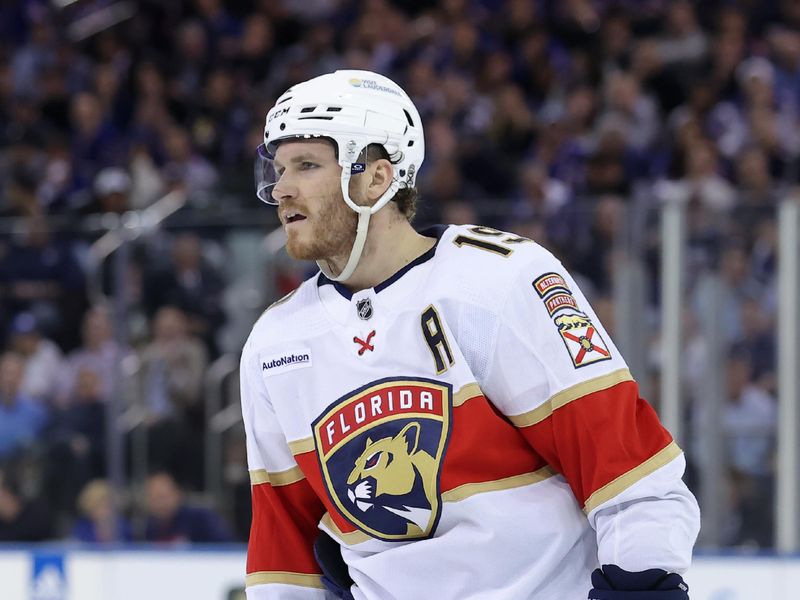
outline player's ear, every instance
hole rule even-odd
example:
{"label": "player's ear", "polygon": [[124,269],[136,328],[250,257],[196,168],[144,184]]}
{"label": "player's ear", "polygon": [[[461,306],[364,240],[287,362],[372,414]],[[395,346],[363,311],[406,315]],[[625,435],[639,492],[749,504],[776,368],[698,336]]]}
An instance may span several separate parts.
{"label": "player's ear", "polygon": [[388,189],[392,182],[394,172],[394,168],[390,161],[385,159],[378,159],[370,164],[370,168],[368,172],[371,177],[368,188],[368,197],[370,201],[377,201]]}

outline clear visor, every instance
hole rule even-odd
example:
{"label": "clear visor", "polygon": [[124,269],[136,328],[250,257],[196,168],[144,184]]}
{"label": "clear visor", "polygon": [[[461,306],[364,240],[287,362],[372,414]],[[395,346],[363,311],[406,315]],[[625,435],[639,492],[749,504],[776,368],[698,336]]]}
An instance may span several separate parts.
{"label": "clear visor", "polygon": [[[272,197],[272,192],[280,177],[275,170],[274,161],[274,157],[268,150],[265,144],[261,144],[257,148],[254,167],[254,173],[257,197],[264,202],[271,205],[278,205],[278,202]],[[357,175],[363,173],[366,168],[366,162],[355,162],[351,164],[350,171],[351,175]],[[307,139],[321,137],[325,136],[309,135],[297,136]],[[363,151],[360,160],[363,160]]]}
{"label": "clear visor", "polygon": [[262,144],[257,147],[254,169],[256,192],[257,197],[264,202],[271,205],[276,205],[279,203],[272,197],[272,191],[278,180],[278,176],[274,167],[274,159],[268,152],[265,145]]}

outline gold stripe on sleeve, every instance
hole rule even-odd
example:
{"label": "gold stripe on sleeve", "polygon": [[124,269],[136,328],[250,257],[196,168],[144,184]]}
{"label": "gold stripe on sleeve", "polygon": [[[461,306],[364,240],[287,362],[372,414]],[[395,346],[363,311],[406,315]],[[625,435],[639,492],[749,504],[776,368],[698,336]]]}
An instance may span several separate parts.
{"label": "gold stripe on sleeve", "polygon": [[312,437],[302,439],[293,441],[288,443],[289,448],[293,455],[297,456],[296,455],[312,451],[315,449],[314,441]]}
{"label": "gold stripe on sleeve", "polygon": [[251,485],[258,485],[266,483],[269,483],[269,477],[267,471],[264,469],[259,469],[255,470],[250,470],[249,472]]}
{"label": "gold stripe on sleeve", "polygon": [[544,420],[552,414],[556,409],[560,408],[573,401],[585,396],[611,387],[626,381],[633,381],[633,377],[627,367],[593,379],[579,383],[557,393],[540,406],[533,410],[525,413],[508,417],[510,421],[519,428],[531,426]]}
{"label": "gold stripe on sleeve", "polygon": [[267,584],[282,584],[299,586],[308,588],[325,589],[321,581],[321,575],[316,575],[277,571],[261,571],[247,574],[245,579],[246,587]]}
{"label": "gold stripe on sleeve", "polygon": [[464,386],[454,394],[453,401],[453,407],[460,406],[469,400],[482,394],[482,391],[478,383],[471,383]]}
{"label": "gold stripe on sleeve", "polygon": [[462,485],[442,494],[442,500],[446,502],[457,502],[478,494],[487,492],[511,489],[541,482],[555,475],[556,474],[549,465],[535,471],[498,480],[478,483],[470,483]]}
{"label": "gold stripe on sleeve", "polygon": [[593,493],[587,500],[582,510],[587,514],[599,506],[618,495],[640,480],[667,464],[683,452],[673,440],[670,444],[636,467],[618,477]]}
{"label": "gold stripe on sleeve", "polygon": [[268,475],[270,483],[274,486],[279,486],[288,485],[302,480],[306,477],[298,465],[287,470],[279,472],[270,472]]}
{"label": "gold stripe on sleeve", "polygon": [[271,472],[261,469],[250,471],[250,477],[251,485],[258,485],[268,483],[274,486],[280,486],[287,485],[303,480],[305,476],[298,465],[287,470],[279,472]]}

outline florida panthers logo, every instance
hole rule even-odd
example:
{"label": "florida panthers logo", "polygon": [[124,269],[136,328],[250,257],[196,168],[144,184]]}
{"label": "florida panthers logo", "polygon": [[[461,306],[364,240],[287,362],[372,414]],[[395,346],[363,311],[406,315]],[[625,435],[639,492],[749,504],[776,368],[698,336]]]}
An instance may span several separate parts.
{"label": "florida panthers logo", "polygon": [[315,441],[321,468],[329,495],[343,517],[370,536],[385,540],[403,540],[428,537],[433,534],[440,514],[439,474],[448,439],[452,392],[450,385],[423,379],[390,379],[378,382],[348,395],[330,407],[314,424]]}

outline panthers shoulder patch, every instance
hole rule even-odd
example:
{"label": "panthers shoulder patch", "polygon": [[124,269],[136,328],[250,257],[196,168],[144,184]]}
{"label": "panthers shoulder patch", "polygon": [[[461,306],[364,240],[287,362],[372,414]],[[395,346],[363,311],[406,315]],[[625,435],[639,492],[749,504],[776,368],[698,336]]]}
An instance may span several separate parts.
{"label": "panthers shoulder patch", "polygon": [[553,321],[575,368],[579,368],[594,363],[612,358],[609,348],[598,329],[587,314],[581,311],[576,298],[563,277],[557,273],[549,272],[534,278],[532,285],[545,307],[549,316]]}
{"label": "panthers shoulder patch", "polygon": [[578,312],[575,314],[563,315],[555,317],[554,321],[575,367],[578,368],[596,362],[611,359],[611,354],[600,333],[587,315]]}
{"label": "panthers shoulder patch", "polygon": [[315,447],[327,492],[343,517],[357,528],[375,538],[391,541],[425,538],[433,535],[441,513],[440,472],[449,437],[452,405],[452,387],[439,381],[417,378],[390,378],[374,382],[344,396],[331,405],[313,424]]}

